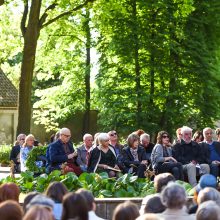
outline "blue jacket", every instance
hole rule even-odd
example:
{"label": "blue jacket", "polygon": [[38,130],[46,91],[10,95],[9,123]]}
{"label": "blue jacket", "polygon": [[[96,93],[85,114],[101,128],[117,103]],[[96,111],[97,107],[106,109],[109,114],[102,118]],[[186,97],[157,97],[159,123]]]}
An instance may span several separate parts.
{"label": "blue jacket", "polygon": [[[50,172],[55,169],[59,169],[61,168],[61,164],[67,162],[68,158],[68,157],[65,152],[63,148],[63,144],[61,140],[59,138],[57,141],[50,144],[48,146],[46,154],[47,160],[47,171]],[[68,144],[70,152],[71,153],[75,152],[74,151],[73,145],[70,141]]]}

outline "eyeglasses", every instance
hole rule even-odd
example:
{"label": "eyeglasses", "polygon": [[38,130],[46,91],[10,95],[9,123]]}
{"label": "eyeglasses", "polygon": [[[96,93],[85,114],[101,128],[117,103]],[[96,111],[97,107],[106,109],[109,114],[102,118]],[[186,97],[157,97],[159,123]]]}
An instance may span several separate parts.
{"label": "eyeglasses", "polygon": [[162,138],[169,138],[169,136],[167,135],[163,135]]}
{"label": "eyeglasses", "polygon": [[116,131],[115,133],[111,133],[110,136],[117,136],[117,135]]}

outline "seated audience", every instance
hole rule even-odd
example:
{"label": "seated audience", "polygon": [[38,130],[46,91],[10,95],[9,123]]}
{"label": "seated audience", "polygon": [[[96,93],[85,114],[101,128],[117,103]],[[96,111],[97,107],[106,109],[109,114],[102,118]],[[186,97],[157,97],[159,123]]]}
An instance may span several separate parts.
{"label": "seated audience", "polygon": [[33,135],[32,134],[28,134],[30,135],[26,136],[25,141],[21,148],[20,153],[20,164],[21,172],[23,172],[27,170],[26,163],[28,155],[33,148],[34,147],[34,143],[35,139]]}
{"label": "seated audience", "polygon": [[207,201],[203,203],[199,206],[199,207],[196,213],[196,220],[220,220],[220,212],[219,205],[218,205],[213,201]]}
{"label": "seated audience", "polygon": [[0,185],[0,203],[2,203],[4,201],[8,200],[12,200],[18,202],[19,202],[19,198],[20,190],[18,186],[14,183],[2,183],[4,184]]}
{"label": "seated audience", "polygon": [[151,143],[150,140],[150,135],[145,133],[141,135],[140,138],[140,145],[145,149],[146,155],[148,162],[149,164],[151,160],[151,155],[153,148],[155,144]]}
{"label": "seated audience", "polygon": [[124,147],[122,151],[123,161],[124,164],[127,170],[127,172],[136,174],[139,178],[143,178],[145,177],[144,173],[147,167],[148,162],[147,160],[145,151],[143,147],[139,146],[139,136],[133,133],[129,135],[127,139],[127,147]]}
{"label": "seated audience", "polygon": [[97,216],[95,212],[96,210],[96,205],[95,200],[92,193],[89,191],[84,189],[80,189],[75,192],[78,193],[84,196],[85,199],[87,203],[88,211],[89,220],[103,220],[103,219]]}
{"label": "seated audience", "polygon": [[181,129],[182,135],[182,139],[180,143],[176,143],[173,147],[173,156],[178,162],[182,163],[184,172],[187,174],[188,180],[189,182],[193,187],[197,185],[197,169],[199,169],[199,175],[202,175],[210,172],[210,169],[208,164],[204,163],[203,159],[204,159],[203,153],[200,148],[199,144],[193,141],[192,140],[192,129],[184,125]]}
{"label": "seated audience", "polygon": [[63,183],[59,182],[51,182],[47,188],[45,193],[47,197],[51,198],[55,203],[54,205],[53,212],[55,219],[55,220],[59,220],[61,219],[62,211],[62,203],[64,195],[67,194],[68,191],[66,187]]}
{"label": "seated audience", "polygon": [[46,154],[47,160],[47,172],[50,172],[54,170],[60,170],[63,163],[67,163],[66,168],[66,172],[73,172],[77,175],[81,175],[82,171],[78,165],[76,163],[77,152],[74,151],[73,145],[70,141],[71,133],[69,129],[67,128],[62,128],[59,132],[60,134],[60,138],[56,141],[52,143],[48,146],[47,155]]}
{"label": "seated audience", "polygon": [[22,208],[21,207],[18,202],[16,202],[12,200],[8,200],[3,202],[0,204],[0,219],[3,220],[22,220],[23,214]]}
{"label": "seated audience", "polygon": [[183,220],[181,219],[188,220],[193,220],[196,218],[192,215],[188,214],[185,206],[187,198],[185,190],[183,187],[175,183],[169,183],[163,190],[161,194],[161,198],[162,202],[166,208],[166,210],[162,213],[157,215],[160,217],[164,219],[165,220]]}
{"label": "seated audience", "polygon": [[15,166],[15,172],[19,172],[21,171],[20,166],[20,150],[21,148],[24,143],[26,136],[25,134],[19,134],[17,137],[16,145],[12,147],[12,149],[10,153],[10,160],[12,160],[14,162]]}
{"label": "seated audience", "polygon": [[[158,196],[160,196],[160,194],[165,186],[170,182],[175,182],[175,179],[173,175],[169,173],[162,173],[157,175],[156,175],[154,179],[154,186],[156,194],[153,195]],[[144,210],[147,203],[150,198],[151,200],[151,195],[148,195],[144,198],[143,198],[140,210],[140,213],[141,215],[144,214]]]}
{"label": "seated audience", "polygon": [[88,164],[93,143],[93,136],[90,134],[85,134],[83,137],[83,145],[77,148],[77,159],[76,161],[79,166],[80,166],[82,171],[87,171]]}
{"label": "seated audience", "polygon": [[135,204],[129,201],[122,203],[118,205],[117,206],[114,211],[113,214],[112,220],[120,220],[124,219],[129,220],[135,220],[139,215],[138,206]]}
{"label": "seated audience", "polygon": [[182,164],[176,161],[176,160],[172,155],[172,151],[168,133],[164,131],[160,131],[157,136],[157,144],[155,145],[151,155],[152,166],[155,171],[155,173],[163,173],[168,172],[172,173],[176,180],[183,180],[183,171]]}
{"label": "seated audience", "polygon": [[78,219],[83,220],[88,220],[88,209],[86,200],[82,194],[76,193],[71,192],[66,194],[63,199],[63,205],[62,220]]}
{"label": "seated audience", "polygon": [[107,133],[100,133],[98,137],[98,139],[99,145],[95,148],[92,150],[88,167],[88,172],[107,172],[110,178],[111,177],[115,177],[117,173],[118,172],[113,169],[115,169],[119,170],[119,167],[117,165],[117,161],[116,154],[113,148],[109,144],[109,137]]}
{"label": "seated audience", "polygon": [[29,208],[29,209],[25,215],[23,219],[24,220],[54,220],[54,215],[53,217],[52,209],[44,207],[44,206],[35,205],[35,206]]}

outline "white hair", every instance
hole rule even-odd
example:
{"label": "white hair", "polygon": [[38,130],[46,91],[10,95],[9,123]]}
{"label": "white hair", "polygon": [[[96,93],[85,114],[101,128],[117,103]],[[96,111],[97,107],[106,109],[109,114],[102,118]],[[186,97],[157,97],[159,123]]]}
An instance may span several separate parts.
{"label": "white hair", "polygon": [[213,131],[212,130],[210,127],[207,127],[203,129],[203,135],[205,138],[205,132],[209,130]]}
{"label": "white hair", "polygon": [[191,132],[191,134],[193,129],[187,126],[183,126],[181,129],[181,133],[182,135],[187,132]]}
{"label": "white hair", "polygon": [[94,137],[90,134],[86,133],[83,137],[83,141],[85,141],[86,138],[89,138]]}
{"label": "white hair", "polygon": [[70,130],[71,129],[65,128],[61,128],[59,132],[61,136],[61,134],[71,133]]}
{"label": "white hair", "polygon": [[146,133],[145,133],[141,135],[140,137],[140,141],[141,143],[143,139],[147,139],[150,140],[150,135]]}
{"label": "white hair", "polygon": [[100,133],[97,138],[98,138],[99,145],[102,141],[109,140],[109,136],[108,133]]}

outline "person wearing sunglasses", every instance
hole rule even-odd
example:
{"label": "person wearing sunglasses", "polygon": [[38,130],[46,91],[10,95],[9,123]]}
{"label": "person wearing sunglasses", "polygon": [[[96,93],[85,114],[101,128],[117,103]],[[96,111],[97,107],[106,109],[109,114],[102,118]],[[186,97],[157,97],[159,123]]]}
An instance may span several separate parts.
{"label": "person wearing sunglasses", "polygon": [[160,173],[170,172],[174,176],[176,180],[183,180],[183,171],[182,164],[178,162],[177,161],[172,155],[172,151],[171,146],[169,134],[165,131],[160,131],[157,136],[157,143],[154,147],[152,152],[151,157],[152,166],[155,171],[157,174]]}

